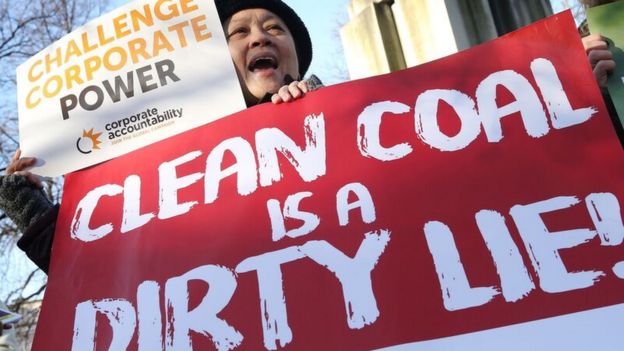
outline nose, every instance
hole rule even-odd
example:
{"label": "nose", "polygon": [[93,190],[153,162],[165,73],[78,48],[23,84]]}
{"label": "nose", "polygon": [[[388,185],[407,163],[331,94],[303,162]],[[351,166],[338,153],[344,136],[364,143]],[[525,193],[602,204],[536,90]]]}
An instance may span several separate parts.
{"label": "nose", "polygon": [[262,28],[254,28],[251,32],[251,38],[250,43],[251,47],[265,46],[272,45],[272,42],[269,34]]}

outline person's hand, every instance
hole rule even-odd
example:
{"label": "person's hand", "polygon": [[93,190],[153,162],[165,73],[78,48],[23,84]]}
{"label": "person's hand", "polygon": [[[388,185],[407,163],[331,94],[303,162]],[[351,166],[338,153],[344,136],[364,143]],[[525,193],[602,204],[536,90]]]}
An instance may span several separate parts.
{"label": "person's hand", "polygon": [[275,95],[274,93],[271,99],[273,104],[277,104],[294,101],[301,98],[305,96],[309,91],[308,85],[306,81],[294,81],[289,84],[281,87]]}
{"label": "person's hand", "polygon": [[6,175],[16,174],[21,175],[25,177],[32,183],[41,189],[43,186],[42,181],[40,177],[26,170],[35,165],[36,161],[36,158],[30,157],[21,158],[21,150],[17,149],[11,160],[10,164],[6,167]]}
{"label": "person's hand", "polygon": [[614,71],[616,65],[612,53],[608,49],[608,45],[605,38],[598,34],[592,34],[581,39],[593,70],[595,78],[600,88],[606,88],[607,86],[608,75]]}

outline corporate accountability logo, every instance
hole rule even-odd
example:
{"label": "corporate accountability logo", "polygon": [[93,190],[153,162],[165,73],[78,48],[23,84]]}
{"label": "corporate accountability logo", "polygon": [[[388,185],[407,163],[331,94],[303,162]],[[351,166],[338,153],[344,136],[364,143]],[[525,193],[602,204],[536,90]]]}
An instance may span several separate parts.
{"label": "corporate accountability logo", "polygon": [[140,136],[149,133],[158,129],[172,125],[176,119],[183,117],[183,108],[170,108],[160,112],[158,108],[152,107],[143,111],[112,122],[105,125],[105,129],[108,136],[108,140],[113,144],[115,144],[123,139]]}
{"label": "corporate accountability logo", "polygon": [[103,134],[100,132],[94,132],[94,127],[89,130],[83,130],[82,136],[77,139],[76,144],[76,149],[83,154],[90,154],[94,150],[99,150],[101,142],[98,138]]}
{"label": "corporate accountability logo", "polygon": [[175,119],[183,117],[183,108],[172,108],[161,111],[157,108],[147,108],[146,110],[130,116],[109,123],[104,126],[105,132],[97,132],[94,127],[88,130],[83,130],[83,135],[76,140],[76,147],[79,152],[83,154],[89,154],[96,150],[101,150],[103,142],[99,139],[104,133],[111,145],[150,133],[159,129],[170,126],[175,123]]}

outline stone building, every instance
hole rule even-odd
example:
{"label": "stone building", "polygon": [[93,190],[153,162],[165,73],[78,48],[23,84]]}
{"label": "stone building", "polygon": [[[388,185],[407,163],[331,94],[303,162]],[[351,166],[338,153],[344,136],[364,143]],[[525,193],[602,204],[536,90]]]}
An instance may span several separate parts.
{"label": "stone building", "polygon": [[459,51],[494,38],[552,14],[552,9],[549,0],[351,0],[348,6],[349,22],[341,28],[341,36],[348,68],[351,79],[368,77],[418,65]]}

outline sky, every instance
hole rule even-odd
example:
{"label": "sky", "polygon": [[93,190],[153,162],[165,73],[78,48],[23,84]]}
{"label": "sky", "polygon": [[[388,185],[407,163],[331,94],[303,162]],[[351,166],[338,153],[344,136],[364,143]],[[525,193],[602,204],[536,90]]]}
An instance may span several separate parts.
{"label": "sky", "polygon": [[[348,19],[347,8],[349,0],[285,0],[295,11],[302,19],[308,28],[313,42],[314,57],[311,67],[309,71],[319,76],[319,78],[328,84],[333,84],[341,81],[347,78],[347,70],[346,63],[342,49],[339,32],[341,26],[346,23]],[[341,70],[345,76],[341,77],[337,77],[336,70]]]}
{"label": "sky", "polygon": [[[315,74],[327,85],[329,85],[341,82],[348,78],[346,63],[342,50],[342,46],[340,42],[339,29],[348,20],[347,7],[350,0],[284,0],[301,18],[306,25],[311,36],[313,44],[313,60],[309,72]],[[131,2],[127,0],[111,0],[111,9],[112,9]]]}
{"label": "sky", "polygon": [[[327,86],[348,80],[348,72],[339,35],[340,27],[348,21],[347,8],[350,0],[283,0],[302,18],[310,33],[313,43],[313,61],[308,73],[315,73]],[[565,0],[551,0],[555,13],[565,10]],[[111,0],[111,8],[116,8],[129,2],[128,0]]]}
{"label": "sky", "polygon": [[[350,0],[283,0],[298,13],[308,28],[313,42],[313,60],[309,72],[316,74],[327,86],[348,80],[348,71],[339,35],[340,27],[348,21],[347,8]],[[565,4],[574,2],[576,0],[550,0],[555,13],[565,10]],[[110,0],[110,10],[114,9],[130,2],[130,0]],[[14,94],[0,95],[0,99],[15,99]]]}

